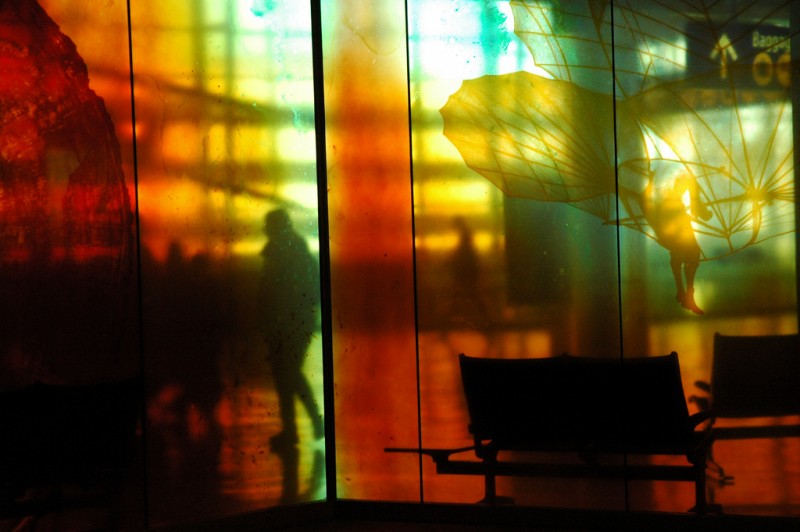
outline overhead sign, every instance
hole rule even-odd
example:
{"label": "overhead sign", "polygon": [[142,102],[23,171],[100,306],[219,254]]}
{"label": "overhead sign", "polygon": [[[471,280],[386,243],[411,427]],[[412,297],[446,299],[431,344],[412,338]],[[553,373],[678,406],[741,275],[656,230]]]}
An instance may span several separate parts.
{"label": "overhead sign", "polygon": [[752,62],[752,72],[754,82],[761,87],[776,83],[785,89],[791,85],[791,60],[790,35],[787,29],[781,28],[775,28],[769,33],[764,33],[757,31],[753,31],[751,39],[752,48],[756,53]]}
{"label": "overhead sign", "polygon": [[698,76],[707,84],[734,81],[741,88],[787,89],[791,83],[791,42],[789,29],[772,25],[747,26],[727,26],[718,36],[708,36],[707,28],[697,25],[687,28],[689,51],[687,62],[687,69],[690,77]]}

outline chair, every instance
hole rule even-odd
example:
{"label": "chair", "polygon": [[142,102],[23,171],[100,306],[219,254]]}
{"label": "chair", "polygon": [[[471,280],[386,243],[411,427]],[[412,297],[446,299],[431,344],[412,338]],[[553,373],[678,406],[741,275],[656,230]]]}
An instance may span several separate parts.
{"label": "chair", "polygon": [[[771,418],[794,415],[800,415],[800,336],[796,334],[783,335],[740,336],[715,334],[714,339],[711,382],[698,381],[694,384],[707,394],[703,396],[694,396],[689,399],[711,412],[712,441],[757,438],[800,437],[800,423],[788,424],[778,424],[768,419],[753,425],[752,418]],[[732,480],[719,465],[709,460],[719,468],[721,479],[727,483]],[[717,426],[716,421],[725,420],[724,426]],[[736,423],[747,418],[748,423]]]}

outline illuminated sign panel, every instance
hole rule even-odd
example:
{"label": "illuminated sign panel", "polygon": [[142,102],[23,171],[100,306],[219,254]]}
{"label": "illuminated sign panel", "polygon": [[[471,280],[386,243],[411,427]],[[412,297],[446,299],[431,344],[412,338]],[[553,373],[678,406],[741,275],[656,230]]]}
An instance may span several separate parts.
{"label": "illuminated sign panel", "polygon": [[710,34],[704,26],[692,24],[687,27],[686,34],[695,38],[688,40],[687,67],[688,77],[705,74],[697,81],[705,86],[714,86],[726,81],[733,82],[741,89],[753,89],[766,90],[770,89],[785,90],[791,86],[791,34],[788,28],[761,23],[754,25],[733,24],[722,26],[717,32]]}

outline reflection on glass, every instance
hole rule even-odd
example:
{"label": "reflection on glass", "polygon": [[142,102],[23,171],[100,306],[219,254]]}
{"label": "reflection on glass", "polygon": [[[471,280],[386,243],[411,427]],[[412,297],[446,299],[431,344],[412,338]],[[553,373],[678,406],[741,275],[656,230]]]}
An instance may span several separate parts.
{"label": "reflection on glass", "polygon": [[[4,305],[10,304],[4,321],[3,356],[17,350],[18,362],[10,364],[2,377],[17,385],[36,380],[63,382],[108,378],[118,353],[115,349],[118,336],[122,333],[134,284],[132,214],[115,127],[101,97],[90,88],[87,67],[74,44],[36,3],[21,5],[10,3],[2,7],[9,29],[4,36],[3,60],[6,65],[1,88],[3,123],[0,133],[0,214],[3,229],[0,249],[3,277]],[[47,335],[37,333],[45,325],[51,329]]]}
{"label": "reflection on glass", "polygon": [[469,323],[474,323],[479,326],[484,326],[489,318],[488,309],[483,300],[483,295],[481,291],[482,276],[480,258],[475,242],[474,232],[464,217],[456,216],[453,220],[453,225],[457,235],[457,244],[449,259],[449,279],[451,283],[448,313],[451,321],[462,320],[467,327]]}
{"label": "reflection on glass", "polygon": [[[548,357],[563,352],[611,357],[679,352],[685,392],[711,375],[713,333],[755,335],[797,333],[794,173],[790,1],[669,4],[658,1],[575,2],[503,0],[338,1],[324,2],[332,267],[333,337],[337,420],[337,496],[351,498],[475,502],[483,492],[482,479],[441,477],[411,456],[386,456],[385,446],[459,447],[470,443],[456,356]],[[0,4],[0,366],[2,445],[52,457],[92,447],[60,445],[65,433],[117,442],[102,449],[134,449],[121,463],[128,472],[114,505],[81,513],[79,528],[139,528],[324,498],[321,403],[321,350],[314,275],[297,266],[285,272],[287,247],[314,271],[319,250],[308,6],[305,2],[150,0],[120,2],[6,0]],[[737,482],[708,484],[727,513],[796,514],[800,501],[798,438],[715,443],[714,457]],[[515,495],[519,504],[684,511],[692,504],[691,488],[664,483],[504,479],[499,491]],[[15,474],[30,471],[1,451],[2,496],[15,503],[36,492]],[[53,402],[89,416],[104,432],[76,431],[77,417],[51,415]],[[29,419],[48,420],[50,448],[28,445]],[[146,417],[138,420],[129,398],[143,391]],[[80,392],[37,404],[24,394]],[[131,114],[129,51],[133,55],[135,123]],[[264,233],[265,212],[271,216],[283,230]],[[49,516],[40,526],[62,529],[58,516]],[[773,425],[796,421],[785,416],[765,420]],[[413,146],[407,144],[410,100]],[[301,294],[274,294],[295,286]]]}
{"label": "reflection on glass", "polygon": [[[685,280],[676,279],[678,303],[697,314],[702,312],[694,300],[693,277],[701,258],[707,260],[726,256],[763,241],[793,231],[792,144],[787,141],[791,117],[787,86],[775,82],[763,88],[744,67],[757,60],[779,62],[786,52],[789,35],[773,5],[763,11],[775,18],[769,23],[731,23],[723,16],[729,8],[718,6],[707,12],[700,10],[695,15],[710,22],[687,24],[686,12],[648,3],[616,3],[618,29],[611,43],[611,6],[555,7],[549,3],[511,2],[517,32],[548,77],[522,72],[467,81],[442,110],[446,134],[460,151],[466,163],[511,196],[568,203],[599,217],[607,224],[618,223],[645,233],[671,253],[674,271],[682,264]],[[711,91],[722,103],[712,111],[694,97],[696,91]],[[765,127],[756,125],[752,106],[761,104]],[[704,251],[699,250],[694,232],[705,236]],[[688,65],[676,64],[676,56],[690,54]],[[758,31],[774,33],[773,39],[757,40]],[[717,42],[709,41],[708,35],[726,35]],[[687,33],[676,37],[675,28],[683,27]],[[612,97],[615,115],[608,113]],[[605,82],[614,74],[614,86]]]}
{"label": "reflection on glass", "polygon": [[[138,527],[142,521],[139,466],[141,446],[138,437],[139,358],[135,348],[136,284],[133,213],[128,188],[132,175],[125,175],[131,147],[123,126],[129,122],[129,110],[104,99],[108,92],[119,91],[130,104],[127,64],[108,63],[109,56],[126,54],[125,42],[110,40],[104,54],[92,49],[104,35],[87,36],[79,29],[102,19],[110,27],[124,27],[125,8],[108,8],[89,13],[84,5],[76,5],[69,17],[64,16],[64,2],[9,1],[0,5],[0,224],[0,472],[0,528],[15,527],[24,516],[45,528],[62,528],[64,514],[77,511],[86,528]],[[18,517],[17,523],[5,520],[7,512]]]}

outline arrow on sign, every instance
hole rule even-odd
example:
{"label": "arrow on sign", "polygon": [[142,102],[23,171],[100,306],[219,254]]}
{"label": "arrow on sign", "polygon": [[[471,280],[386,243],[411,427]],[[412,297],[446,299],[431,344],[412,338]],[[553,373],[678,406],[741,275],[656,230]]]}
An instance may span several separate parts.
{"label": "arrow on sign", "polygon": [[714,50],[710,53],[711,59],[715,59],[719,58],[721,66],[721,77],[726,80],[728,76],[728,60],[734,61],[738,59],[738,55],[726,33],[719,38]]}

